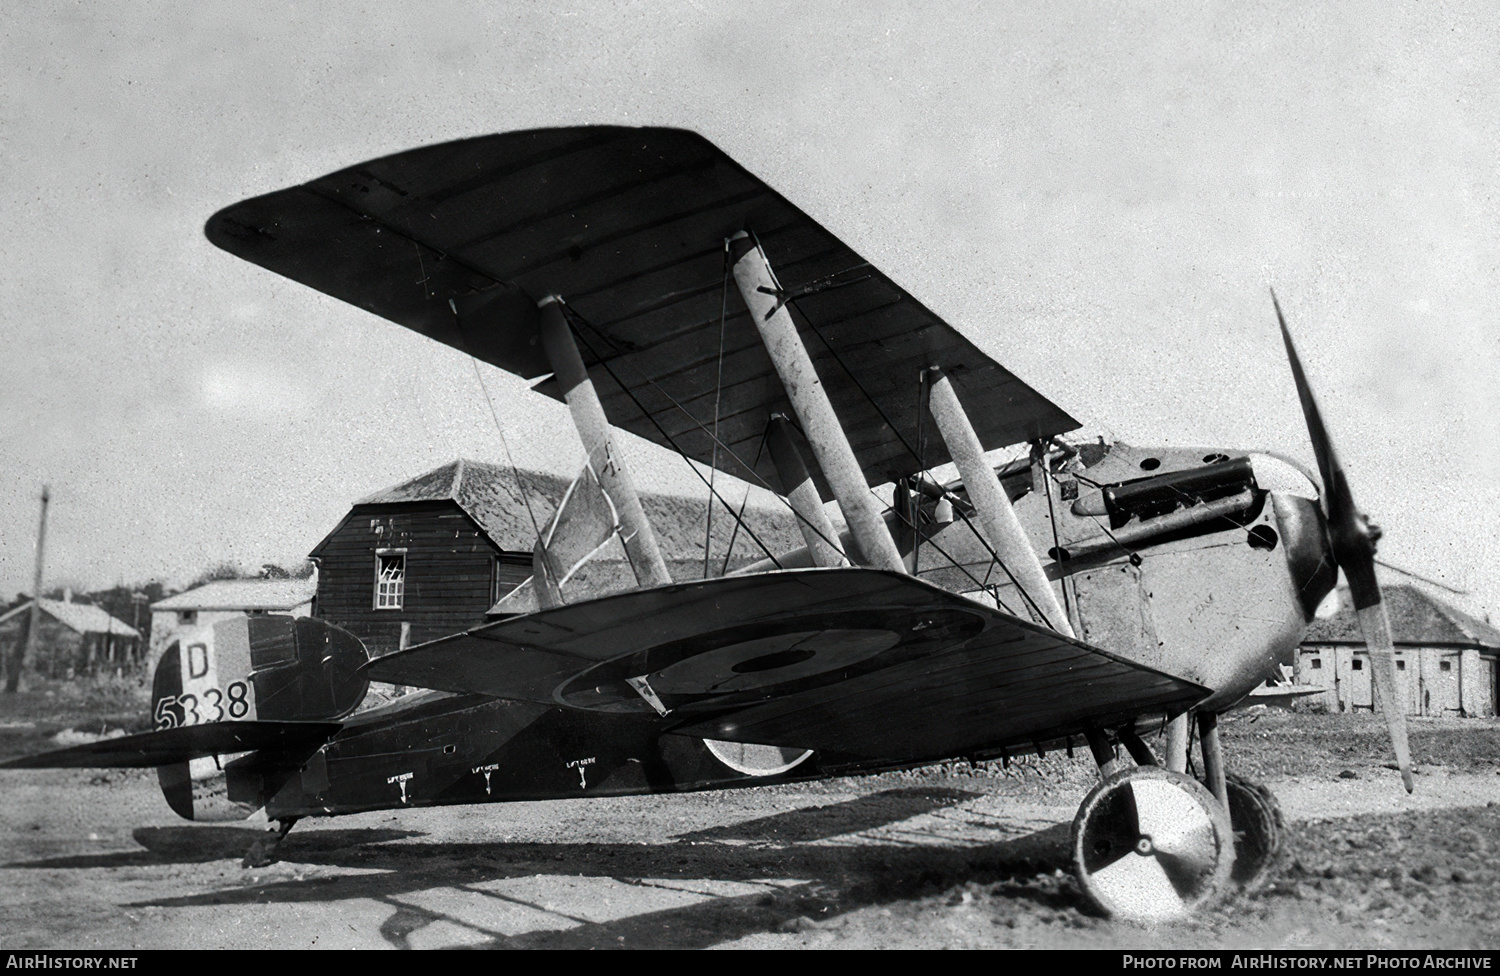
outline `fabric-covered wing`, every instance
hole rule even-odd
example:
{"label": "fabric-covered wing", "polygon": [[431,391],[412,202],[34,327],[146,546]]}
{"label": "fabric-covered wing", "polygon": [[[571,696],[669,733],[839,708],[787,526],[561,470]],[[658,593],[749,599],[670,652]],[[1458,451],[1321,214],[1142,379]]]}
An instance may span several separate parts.
{"label": "fabric-covered wing", "polygon": [[1139,715],[1183,710],[1209,693],[1196,684],[1136,664],[901,574],[858,568],[792,570],[639,590],[515,618],[378,658],[365,667],[371,679],[613,712],[662,712],[666,730],[717,739],[830,750],[851,755],[894,760],[935,759],[1073,734],[1095,725],[1122,724]]}
{"label": "fabric-covered wing", "polygon": [[[929,364],[945,367],[988,449],[1075,429],[1076,421],[991,359],[856,253],[701,136],[684,130],[581,127],[504,133],[412,150],[355,166],[298,186],[235,204],[209,219],[206,234],[220,248],[530,379],[549,372],[535,339],[535,299],[558,292],[577,315],[581,349],[613,424],[709,464],[719,369],[721,304],[727,301],[720,414],[720,469],[775,485],[767,456],[751,476],[768,415],[786,409],[784,393],[732,281],[725,289],[724,238],[744,228],[757,234],[786,292],[800,296],[790,303],[816,367],[872,485],[916,471],[918,373]],[[939,438],[926,438],[925,463],[931,467],[949,460]]]}
{"label": "fabric-covered wing", "polygon": [[204,757],[326,741],[343,727],[340,723],[260,721],[227,721],[173,728],[102,740],[73,747],[0,762],[0,768],[17,769],[65,768],[148,767],[167,765]]}

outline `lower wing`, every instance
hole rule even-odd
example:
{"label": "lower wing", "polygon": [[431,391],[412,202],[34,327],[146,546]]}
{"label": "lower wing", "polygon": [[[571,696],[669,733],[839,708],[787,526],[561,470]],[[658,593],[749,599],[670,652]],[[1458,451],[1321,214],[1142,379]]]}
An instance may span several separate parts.
{"label": "lower wing", "polygon": [[859,568],[792,570],[637,590],[510,619],[378,658],[364,668],[374,680],[547,703],[591,711],[657,713],[665,731],[730,741],[830,750],[857,756],[900,761],[953,756],[1035,742],[1128,723],[1142,715],[1179,713],[1210,693],[1195,683],[1130,661],[902,574]]}

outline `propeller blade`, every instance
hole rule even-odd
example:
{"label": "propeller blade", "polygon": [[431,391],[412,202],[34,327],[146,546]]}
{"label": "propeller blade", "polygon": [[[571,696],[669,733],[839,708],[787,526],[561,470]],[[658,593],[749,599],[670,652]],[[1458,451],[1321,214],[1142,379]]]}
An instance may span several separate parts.
{"label": "propeller blade", "polygon": [[1414,784],[1403,701],[1397,693],[1397,672],[1395,654],[1388,615],[1384,603],[1377,603],[1372,606],[1356,610],[1357,618],[1369,652],[1378,703],[1386,717],[1394,752],[1406,791],[1411,794],[1414,790]]}
{"label": "propeller blade", "polygon": [[1344,573],[1370,657],[1378,703],[1385,716],[1393,748],[1407,793],[1414,789],[1404,706],[1398,699],[1394,644],[1375,569],[1376,544],[1381,532],[1358,510],[1302,366],[1274,290],[1271,294],[1306,423],[1324,485],[1323,496],[1334,558]]}

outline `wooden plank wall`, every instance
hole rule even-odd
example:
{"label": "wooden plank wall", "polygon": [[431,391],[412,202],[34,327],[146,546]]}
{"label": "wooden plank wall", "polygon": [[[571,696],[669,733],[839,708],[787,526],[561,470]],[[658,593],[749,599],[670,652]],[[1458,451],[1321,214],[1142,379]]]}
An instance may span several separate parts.
{"label": "wooden plank wall", "polygon": [[[457,504],[448,500],[398,505],[356,506],[312,554],[320,562],[316,615],[350,631],[363,640],[373,657],[398,648],[402,623],[410,624],[409,643],[417,644],[485,623],[485,613],[493,603],[495,560],[499,550]],[[406,549],[405,591],[402,609],[373,609],[377,549],[402,549]],[[530,553],[516,553],[502,570],[502,593],[530,575]]]}

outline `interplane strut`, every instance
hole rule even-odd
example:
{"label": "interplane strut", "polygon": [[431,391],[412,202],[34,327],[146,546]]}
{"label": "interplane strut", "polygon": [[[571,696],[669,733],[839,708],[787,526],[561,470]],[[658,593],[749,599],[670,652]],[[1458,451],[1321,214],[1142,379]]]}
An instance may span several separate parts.
{"label": "interplane strut", "polygon": [[735,281],[818,462],[832,490],[866,565],[904,574],[906,568],[884,519],[878,501],[869,491],[867,481],[786,306],[778,298],[779,291],[763,250],[743,231],[730,238],[730,254]]}
{"label": "interplane strut", "polygon": [[771,419],[767,434],[767,443],[785,495],[798,519],[798,525],[813,563],[818,566],[847,566],[850,562],[839,546],[839,536],[823,506],[823,500],[788,431],[789,423],[783,415],[777,413]]}
{"label": "interplane strut", "polygon": [[642,586],[662,586],[672,582],[653,530],[644,512],[630,474],[612,443],[611,428],[591,378],[585,368],[562,309],[562,300],[554,295],[540,300],[539,330],[541,342],[564,396],[588,457],[601,485],[617,507],[625,550],[635,576]]}

